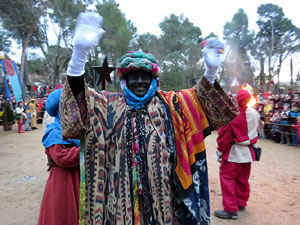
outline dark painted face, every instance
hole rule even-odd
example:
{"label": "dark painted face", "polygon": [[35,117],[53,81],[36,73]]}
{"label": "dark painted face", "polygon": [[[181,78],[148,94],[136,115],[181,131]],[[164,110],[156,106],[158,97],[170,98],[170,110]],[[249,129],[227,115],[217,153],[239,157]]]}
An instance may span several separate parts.
{"label": "dark painted face", "polygon": [[143,97],[147,92],[149,88],[152,81],[152,75],[151,73],[140,70],[136,71],[133,71],[128,73],[125,78],[127,82],[127,87],[138,97]]}

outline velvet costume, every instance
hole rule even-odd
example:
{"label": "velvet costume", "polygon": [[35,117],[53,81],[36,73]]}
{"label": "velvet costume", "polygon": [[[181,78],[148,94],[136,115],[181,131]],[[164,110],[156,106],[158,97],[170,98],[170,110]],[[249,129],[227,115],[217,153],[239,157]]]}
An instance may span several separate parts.
{"label": "velvet costume", "polygon": [[[128,150],[134,146],[133,140],[138,143],[143,164],[139,167],[142,182],[144,186],[140,208],[143,224],[198,224],[210,224],[209,193],[204,138],[210,134],[211,129],[216,129],[226,124],[236,116],[235,107],[216,81],[213,87],[204,76],[199,83],[193,88],[176,92],[168,92],[158,91],[145,108],[138,110],[131,109],[127,104],[123,95],[119,93],[113,93],[105,91],[97,92],[85,86],[83,91],[75,98],[67,81],[61,97],[60,105],[62,128],[62,134],[65,139],[84,137],[85,141],[86,199],[85,224],[136,224],[134,210],[135,205],[133,193],[132,168],[130,163],[136,153]],[[138,129],[141,133],[137,141],[133,137],[134,129]],[[137,128],[131,125],[137,123]]]}
{"label": "velvet costume", "polygon": [[256,160],[255,154],[252,145],[257,144],[259,129],[263,128],[264,124],[260,120],[260,115],[255,109],[247,107],[245,103],[250,101],[251,96],[247,90],[239,90],[237,96],[239,114],[229,123],[218,130],[218,136],[217,141],[218,145],[217,150],[223,153],[219,174],[222,192],[222,204],[225,211],[230,213],[237,212],[240,207],[247,207],[247,202],[250,196],[250,188],[249,179],[251,171],[251,163]]}
{"label": "velvet costume", "polygon": [[45,150],[47,155],[55,162],[56,166],[53,166],[50,170],[49,176],[46,185],[41,204],[39,217],[38,221],[38,225],[78,225],[79,190],[80,192],[79,183],[79,153],[80,149],[75,146],[72,147],[59,144],[50,147]]}

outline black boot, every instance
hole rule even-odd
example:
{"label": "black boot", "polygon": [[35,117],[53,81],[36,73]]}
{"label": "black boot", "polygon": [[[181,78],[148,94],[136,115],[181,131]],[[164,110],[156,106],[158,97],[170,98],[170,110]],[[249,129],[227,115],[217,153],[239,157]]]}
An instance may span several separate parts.
{"label": "black boot", "polygon": [[239,207],[239,211],[245,211],[246,207],[244,206],[237,206]]}
{"label": "black boot", "polygon": [[224,210],[219,210],[221,211],[215,211],[215,216],[220,218],[227,219],[237,219],[238,217],[238,212],[233,212],[231,213]]}

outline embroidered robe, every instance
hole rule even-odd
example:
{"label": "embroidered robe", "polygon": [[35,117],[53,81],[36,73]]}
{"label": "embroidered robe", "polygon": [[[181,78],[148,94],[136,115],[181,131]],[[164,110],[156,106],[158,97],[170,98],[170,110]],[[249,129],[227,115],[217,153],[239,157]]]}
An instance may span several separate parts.
{"label": "embroidered robe", "polygon": [[[226,94],[216,81],[213,87],[204,76],[195,87],[177,92],[168,92],[158,91],[145,108],[146,113],[143,122],[145,133],[144,145],[147,161],[149,190],[151,198],[152,224],[210,224],[209,196],[206,157],[204,139],[212,129],[216,129],[230,122],[237,114],[236,109]],[[113,93],[105,91],[97,92],[86,87],[84,91],[75,99],[67,82],[61,97],[60,107],[63,139],[71,139],[80,137],[84,134],[85,142],[86,198],[85,224],[134,224],[131,180],[129,172],[126,145],[128,141],[126,134],[126,116],[130,110],[123,95],[119,93]],[[169,119],[170,123],[165,122]]]}

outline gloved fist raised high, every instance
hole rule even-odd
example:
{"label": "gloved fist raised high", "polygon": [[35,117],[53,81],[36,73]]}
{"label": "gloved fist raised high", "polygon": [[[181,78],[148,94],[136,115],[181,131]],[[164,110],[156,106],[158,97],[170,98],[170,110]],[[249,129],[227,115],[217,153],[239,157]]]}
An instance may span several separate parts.
{"label": "gloved fist raised high", "polygon": [[70,76],[80,76],[84,73],[84,69],[88,54],[88,51],[94,47],[98,44],[100,39],[104,32],[101,26],[103,21],[102,17],[98,13],[90,12],[86,12],[80,14],[77,20],[77,23],[73,40],[73,50],[72,57],[69,63],[67,73]]}
{"label": "gloved fist raised high", "polygon": [[214,37],[215,38],[210,38],[200,43],[204,47],[202,51],[203,53],[206,70],[204,76],[213,84],[215,80],[216,74],[216,72],[221,63],[221,54],[223,54],[224,50],[224,43],[219,40],[218,38]]}

